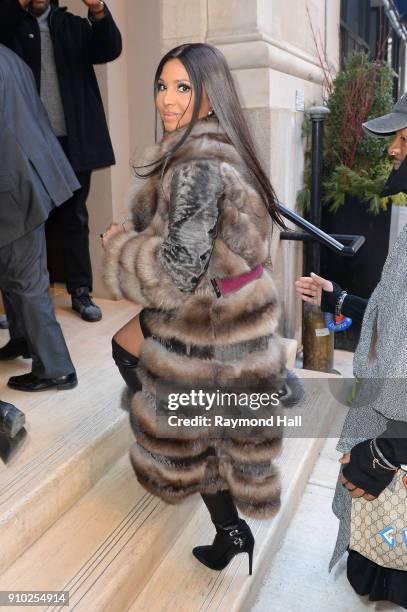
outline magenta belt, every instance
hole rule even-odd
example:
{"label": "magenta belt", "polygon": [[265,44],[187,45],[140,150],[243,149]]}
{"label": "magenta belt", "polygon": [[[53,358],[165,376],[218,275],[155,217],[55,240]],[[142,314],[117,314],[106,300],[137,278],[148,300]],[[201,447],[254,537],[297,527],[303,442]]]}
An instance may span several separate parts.
{"label": "magenta belt", "polygon": [[218,298],[226,295],[230,293],[238,290],[253,280],[259,278],[262,274],[264,269],[262,264],[260,264],[254,268],[254,269],[235,277],[219,279],[211,279],[211,283]]}

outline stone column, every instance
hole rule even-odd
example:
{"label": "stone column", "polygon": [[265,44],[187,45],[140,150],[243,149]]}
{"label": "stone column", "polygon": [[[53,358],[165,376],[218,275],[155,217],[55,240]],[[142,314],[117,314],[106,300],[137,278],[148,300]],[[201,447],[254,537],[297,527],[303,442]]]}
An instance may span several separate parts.
{"label": "stone column", "polygon": [[206,40],[208,11],[207,0],[161,0],[161,46],[162,54],[182,43],[189,42],[205,42]]}

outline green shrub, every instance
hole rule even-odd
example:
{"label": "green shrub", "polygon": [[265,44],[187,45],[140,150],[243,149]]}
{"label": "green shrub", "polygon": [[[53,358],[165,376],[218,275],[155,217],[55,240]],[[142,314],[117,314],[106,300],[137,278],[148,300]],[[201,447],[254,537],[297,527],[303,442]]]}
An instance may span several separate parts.
{"label": "green shrub", "polygon": [[[337,212],[343,204],[347,195],[357,196],[360,201],[364,202],[371,213],[376,214],[385,209],[390,201],[398,205],[406,205],[407,198],[404,194],[383,198],[378,197],[392,169],[392,165],[387,153],[389,139],[373,137],[364,132],[361,125],[367,120],[390,112],[393,105],[392,92],[392,76],[389,67],[381,62],[369,60],[365,53],[352,54],[347,60],[344,70],[339,71],[329,88],[326,100],[330,113],[324,124],[323,203],[329,206],[331,211]],[[297,194],[297,205],[302,211],[310,207],[310,168],[310,120],[306,118],[306,123],[304,127],[307,143],[304,177],[304,189]]]}

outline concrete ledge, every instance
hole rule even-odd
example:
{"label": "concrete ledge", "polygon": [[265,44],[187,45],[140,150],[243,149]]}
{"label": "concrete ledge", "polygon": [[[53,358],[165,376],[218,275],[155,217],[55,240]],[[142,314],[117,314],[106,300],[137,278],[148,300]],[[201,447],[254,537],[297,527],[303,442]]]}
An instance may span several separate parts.
{"label": "concrete ledge", "polygon": [[217,46],[224,54],[227,59],[229,67],[233,70],[242,69],[269,68],[297,77],[301,79],[322,85],[324,81],[324,73],[315,57],[293,46],[265,35],[257,34],[248,34],[246,35],[232,35],[219,38],[208,39],[209,43]]}

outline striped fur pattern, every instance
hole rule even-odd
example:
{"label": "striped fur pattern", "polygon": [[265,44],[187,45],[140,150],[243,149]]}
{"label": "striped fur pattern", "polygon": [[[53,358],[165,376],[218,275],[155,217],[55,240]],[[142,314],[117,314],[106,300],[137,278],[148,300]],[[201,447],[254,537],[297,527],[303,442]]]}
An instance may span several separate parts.
{"label": "striped fur pattern", "polygon": [[[198,359],[171,352],[153,338],[147,338],[142,347],[138,372],[144,389],[133,397],[130,407],[130,421],[137,440],[131,450],[131,460],[139,482],[149,491],[169,503],[178,503],[193,493],[202,492],[212,493],[228,487],[239,509],[249,517],[270,518],[277,512],[280,504],[280,478],[274,462],[281,450],[281,439],[259,432],[256,437],[245,435],[214,438],[202,427],[195,434],[178,427],[176,437],[160,438],[156,428],[155,403],[158,381],[208,380],[219,386],[238,380],[272,380],[286,375],[284,349],[276,330],[280,312],[276,288],[269,271],[236,292],[217,299],[209,279],[237,276],[266,261],[272,220],[252,184],[242,160],[222,132],[216,117],[199,121],[186,141],[171,161],[162,179],[155,177],[145,180],[136,180],[130,191],[130,202],[134,231],[114,236],[109,243],[105,264],[105,281],[117,298],[124,297],[144,306],[145,322],[154,335],[196,345],[233,345],[265,336],[271,336],[263,350],[248,354],[237,346],[230,360]],[[163,140],[150,151],[148,159],[157,159],[166,153],[180,138],[182,130],[164,136]]]}

